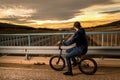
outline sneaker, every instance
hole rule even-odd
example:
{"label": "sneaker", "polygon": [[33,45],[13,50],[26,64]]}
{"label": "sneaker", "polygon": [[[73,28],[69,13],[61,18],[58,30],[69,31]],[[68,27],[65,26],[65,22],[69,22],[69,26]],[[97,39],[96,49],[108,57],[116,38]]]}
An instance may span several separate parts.
{"label": "sneaker", "polygon": [[66,72],[62,74],[67,75],[71,75],[72,77],[73,73],[71,72]]}

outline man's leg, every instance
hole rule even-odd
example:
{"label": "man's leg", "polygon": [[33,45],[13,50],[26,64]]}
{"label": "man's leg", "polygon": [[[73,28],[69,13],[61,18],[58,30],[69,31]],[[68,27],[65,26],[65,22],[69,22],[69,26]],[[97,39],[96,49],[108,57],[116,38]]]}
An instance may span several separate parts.
{"label": "man's leg", "polygon": [[[68,54],[72,52],[74,48],[75,50],[75,47],[74,47],[71,48],[66,50],[67,55]],[[77,60],[73,57],[72,60],[74,62]]]}
{"label": "man's leg", "polygon": [[68,68],[68,72],[72,73],[71,61],[70,60],[71,57],[68,53],[66,56],[66,60]]}
{"label": "man's leg", "polygon": [[74,47],[70,53],[67,53],[66,58],[67,63],[68,67],[68,72],[71,73],[72,73],[72,70],[71,63],[70,59],[80,55],[80,52],[78,48],[76,47]]}
{"label": "man's leg", "polygon": [[74,66],[78,65],[77,64],[76,58],[74,57],[71,59],[73,63],[71,64]]}
{"label": "man's leg", "polygon": [[67,48],[66,53],[70,53],[72,51],[74,51],[72,50],[76,47],[73,47],[68,49]]}
{"label": "man's leg", "polygon": [[[77,64],[76,58],[75,57],[77,56],[71,58],[71,59],[73,63],[71,64],[74,66],[78,65]],[[73,48],[78,52],[77,55],[78,57],[82,52],[82,50],[78,47]]]}

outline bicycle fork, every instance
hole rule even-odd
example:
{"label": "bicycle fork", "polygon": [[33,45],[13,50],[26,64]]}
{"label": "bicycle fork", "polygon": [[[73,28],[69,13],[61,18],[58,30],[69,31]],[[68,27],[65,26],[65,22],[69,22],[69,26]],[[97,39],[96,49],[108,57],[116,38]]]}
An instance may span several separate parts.
{"label": "bicycle fork", "polygon": [[60,54],[57,62],[56,63],[56,64],[60,64],[59,63],[62,53],[62,49],[60,49]]}

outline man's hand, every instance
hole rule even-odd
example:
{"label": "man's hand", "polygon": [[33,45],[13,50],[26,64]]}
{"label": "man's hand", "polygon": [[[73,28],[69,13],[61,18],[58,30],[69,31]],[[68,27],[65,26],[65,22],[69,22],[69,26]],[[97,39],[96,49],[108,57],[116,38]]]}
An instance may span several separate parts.
{"label": "man's hand", "polygon": [[58,45],[62,44],[61,41],[58,41],[57,44]]}

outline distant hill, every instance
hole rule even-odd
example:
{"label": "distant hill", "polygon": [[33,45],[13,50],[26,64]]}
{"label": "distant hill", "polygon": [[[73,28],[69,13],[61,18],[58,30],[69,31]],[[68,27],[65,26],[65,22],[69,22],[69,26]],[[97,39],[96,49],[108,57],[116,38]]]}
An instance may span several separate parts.
{"label": "distant hill", "polygon": [[101,25],[95,26],[88,28],[85,29],[88,31],[120,31],[120,20],[118,21],[116,21],[109,23]]}
{"label": "distant hill", "polygon": [[[35,28],[27,26],[16,25],[12,24],[4,23],[0,23],[0,34],[12,34],[17,33],[15,34],[20,33],[47,33],[51,32],[49,33],[54,32],[59,32],[57,31],[62,32],[67,32],[65,31],[70,32],[73,30],[71,28],[67,29],[58,29],[60,30],[55,29],[41,28]],[[88,28],[84,28],[87,30],[85,31],[99,32],[97,31],[101,32],[99,31],[105,31],[103,32],[108,31],[120,31],[120,20],[118,21],[117,21],[110,23],[96,26]]]}
{"label": "distant hill", "polygon": [[117,21],[110,23],[105,24],[97,26],[95,27],[103,27],[116,26],[120,26],[120,20],[118,21]]}
{"label": "distant hill", "polygon": [[58,33],[58,30],[51,29],[43,28],[35,28],[27,26],[16,25],[12,24],[4,23],[0,23],[0,34],[12,34],[25,33],[43,33],[56,32],[57,31]]}
{"label": "distant hill", "polygon": [[16,25],[12,24],[4,23],[0,23],[0,29],[23,29],[32,30],[36,28],[25,26]]}

